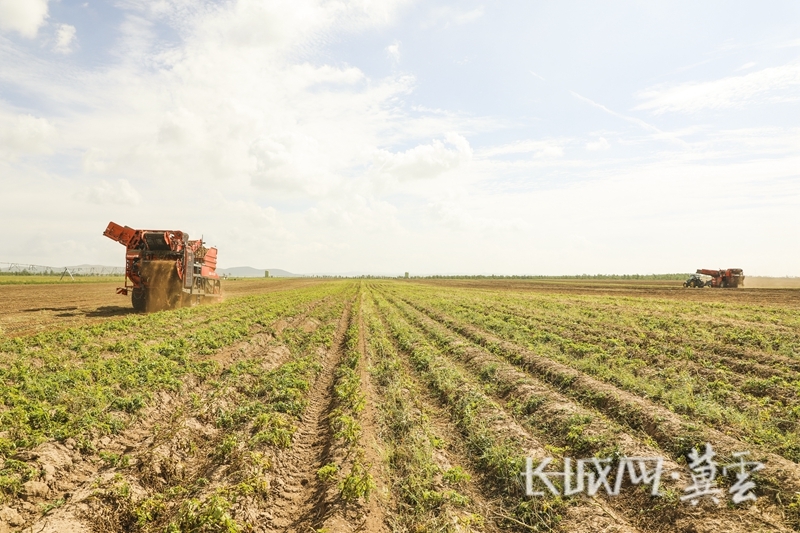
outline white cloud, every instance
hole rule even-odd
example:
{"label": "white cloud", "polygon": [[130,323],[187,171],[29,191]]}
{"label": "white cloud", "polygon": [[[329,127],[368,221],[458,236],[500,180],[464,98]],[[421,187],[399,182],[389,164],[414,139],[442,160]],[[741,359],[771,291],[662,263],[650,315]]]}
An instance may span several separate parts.
{"label": "white cloud", "polygon": [[82,196],[88,201],[95,204],[105,205],[109,204],[124,205],[138,205],[141,199],[140,195],[131,185],[126,179],[118,179],[115,184],[105,180],[101,180],[95,185],[84,190]]}
{"label": "white cloud", "polygon": [[460,12],[455,16],[454,21],[458,24],[464,24],[472,22],[478,19],[483,16],[484,10],[482,6],[478,7],[478,8],[464,12]]}
{"label": "white cloud", "polygon": [[610,143],[603,137],[599,137],[596,141],[591,141],[586,144],[586,149],[590,151],[594,151],[605,150],[610,147]]}
{"label": "white cloud", "polygon": [[569,91],[574,97],[591,105],[609,114],[625,121],[639,126],[652,132],[662,133],[658,128],[636,117],[632,117],[616,112],[601,104],[579,94],[573,91]]}
{"label": "white cloud", "polygon": [[721,109],[742,107],[768,102],[790,102],[800,100],[800,64],[789,64],[781,66],[768,68],[740,76],[732,76],[708,82],[697,82],[685,83],[671,87],[657,86],[637,94],[644,102],[635,107],[636,110],[647,110],[657,114],[661,114],[672,111],[686,113],[693,113],[705,109]]}
{"label": "white cloud", "polygon": [[59,24],[56,36],[56,43],[54,47],[54,51],[64,54],[69,54],[72,50],[72,45],[75,39],[76,33],[76,29],[74,26],[67,24]]}
{"label": "white cloud", "polygon": [[253,184],[259,187],[272,190],[301,191],[312,194],[322,192],[323,182],[328,176],[326,157],[319,142],[313,137],[299,133],[288,133],[264,136],[254,141],[248,153],[255,158],[256,169],[251,173]]}
{"label": "white cloud", "polygon": [[755,62],[747,62],[736,69],[736,71],[738,71],[747,70],[757,65],[756,64]]}
{"label": "white cloud", "polygon": [[483,5],[470,10],[465,10],[457,7],[447,6],[442,6],[431,9],[426,19],[423,24],[424,29],[436,26],[441,26],[448,27],[452,25],[461,25],[473,22],[477,20],[483,16],[484,10]]}
{"label": "white cloud", "polygon": [[437,139],[428,144],[421,144],[402,152],[393,153],[382,149],[376,153],[374,165],[380,174],[391,176],[399,180],[430,179],[456,168],[472,160],[472,150],[467,139],[456,133],[447,133],[444,142]]}
{"label": "white cloud", "polygon": [[22,155],[52,153],[52,143],[55,137],[56,129],[46,118],[37,117],[27,114],[4,114],[0,111],[0,154],[13,160]]}
{"label": "white cloud", "polygon": [[388,56],[396,62],[400,60],[400,41],[395,41],[394,43],[386,47],[386,52]]}
{"label": "white cloud", "polygon": [[436,200],[427,204],[427,214],[435,223],[450,230],[474,232],[517,232],[530,229],[530,225],[524,220],[524,214],[518,210],[513,218],[509,218],[508,214],[500,210],[486,210],[474,205],[475,198],[465,197],[459,197]]}
{"label": "white cloud", "polygon": [[564,155],[564,145],[568,142],[564,140],[523,140],[507,144],[495,146],[490,148],[483,149],[478,152],[481,157],[493,157],[514,154],[533,154],[533,158],[540,158],[544,159],[559,158]]}
{"label": "white cloud", "polygon": [[39,28],[44,22],[48,15],[48,0],[0,0],[0,30],[9,31],[14,31],[25,37],[31,38],[36,37]]}

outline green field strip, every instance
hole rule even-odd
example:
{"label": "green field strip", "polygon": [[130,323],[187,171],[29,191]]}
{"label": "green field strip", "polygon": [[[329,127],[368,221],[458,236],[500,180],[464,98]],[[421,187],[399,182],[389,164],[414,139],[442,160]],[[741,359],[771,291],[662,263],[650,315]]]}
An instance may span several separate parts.
{"label": "green field strip", "polygon": [[373,382],[382,400],[377,404],[385,434],[383,439],[388,445],[388,461],[395,510],[393,514],[394,528],[401,531],[438,531],[445,533],[485,531],[488,523],[493,526],[494,518],[483,515],[468,496],[462,493],[464,488],[471,485],[471,476],[465,469],[468,465],[462,465],[450,458],[446,466],[435,458],[447,444],[435,430],[425,412],[428,408],[421,400],[424,393],[408,373],[376,312],[370,298],[365,298],[365,320],[368,336],[368,351],[371,357]]}
{"label": "green field strip", "polygon": [[[199,385],[215,378],[219,371],[219,364],[204,357],[248,337],[255,331],[268,331],[276,321],[301,314],[310,303],[341,291],[341,287],[332,285],[323,290],[317,289],[297,293],[238,299],[212,306],[132,317],[121,320],[0,342],[0,454],[8,457],[46,441],[75,438],[80,448],[90,449],[92,440],[101,435],[118,433],[135,420],[158,391],[180,391],[189,377]],[[23,476],[12,468],[12,462],[0,471],[0,488],[8,493],[15,493]],[[185,328],[182,319],[196,319],[196,315],[203,316],[203,324]]]}
{"label": "green field strip", "polygon": [[[786,337],[767,340],[750,331],[739,334],[724,324],[704,322],[666,320],[662,317],[644,319],[641,315],[635,317],[636,324],[625,323],[626,317],[615,308],[613,313],[608,309],[583,311],[582,316],[572,307],[558,311],[549,306],[509,304],[502,301],[483,302],[479,300],[466,301],[462,300],[455,303],[467,312],[490,313],[495,321],[492,327],[515,328],[518,335],[529,344],[542,343],[557,344],[561,351],[580,357],[591,351],[637,359],[649,364],[672,363],[679,360],[697,370],[741,386],[746,391],[759,398],[768,397],[796,405],[796,392],[800,383],[800,360],[761,348],[743,347],[737,342],[740,337],[758,337],[765,344],[791,354],[796,339]],[[722,330],[725,337],[708,339],[708,331],[713,329]],[[718,395],[727,391],[717,388]]]}
{"label": "green field strip", "polygon": [[364,447],[362,442],[363,432],[362,416],[366,402],[366,397],[363,391],[359,372],[362,358],[359,348],[360,331],[361,293],[360,289],[350,310],[349,323],[344,335],[341,359],[333,370],[334,376],[332,404],[333,409],[329,417],[329,421],[334,440],[344,451],[337,460],[324,465],[317,473],[319,480],[328,483],[336,483],[340,498],[346,502],[368,503],[376,486],[371,471],[372,465],[366,462]]}
{"label": "green field strip", "polygon": [[[536,498],[526,498],[518,474],[524,470],[526,454],[540,460],[548,454],[547,450],[516,425],[502,409],[449,363],[440,353],[421,336],[417,334],[390,304],[376,294],[376,302],[393,337],[424,381],[436,391],[443,402],[449,407],[452,419],[464,436],[469,450],[497,485],[496,490],[505,500],[505,505],[514,519],[538,530],[554,529],[562,519],[567,506],[577,506],[582,508],[584,513],[591,513],[590,504],[577,500],[566,501],[558,496],[547,495]],[[631,526],[623,522],[617,526],[624,531],[636,531]]]}
{"label": "green field strip", "polygon": [[[413,302],[418,306],[423,302],[453,316],[491,332],[503,339],[525,347],[537,354],[591,375],[646,399],[666,406],[676,413],[688,415],[713,427],[727,427],[734,438],[751,443],[796,462],[800,459],[800,434],[797,430],[800,408],[794,395],[788,395],[791,399],[789,405],[763,397],[759,398],[736,391],[733,385],[722,380],[709,381],[691,372],[679,361],[654,363],[635,358],[625,352],[611,352],[583,343],[568,351],[553,341],[553,335],[536,331],[528,332],[511,318],[498,318],[492,313],[465,309],[441,300],[433,301],[417,297]],[[727,391],[727,397],[720,399],[721,391]],[[610,327],[608,335],[614,336]]]}
{"label": "green field strip", "polygon": [[[402,301],[389,299],[410,322],[444,353],[452,357],[457,367],[479,379],[484,383],[484,390],[533,431],[539,440],[547,443],[546,447],[556,455],[576,457],[664,456],[656,443],[645,434],[641,435],[646,444],[625,433],[621,427],[598,412],[585,409],[514,367],[503,359],[469,343]],[[693,508],[680,502],[681,491],[686,484],[673,482],[665,475],[662,481],[663,496],[653,497],[641,490],[624,493],[624,497],[611,499],[608,503],[644,531],[658,531],[677,520],[692,521],[695,513]],[[708,518],[728,531],[755,530],[762,524],[734,508],[723,507],[706,510]],[[679,464],[668,459],[664,464],[665,472],[683,470]],[[725,490],[734,480],[721,479],[721,485]],[[682,457],[673,457],[681,462],[685,462]]]}
{"label": "green field strip", "polygon": [[[307,406],[309,393],[322,367],[319,361],[322,352],[331,349],[336,326],[345,307],[341,296],[328,305],[316,306],[307,315],[320,323],[312,331],[300,324],[284,328],[273,342],[277,346],[286,346],[289,350],[288,360],[274,368],[265,368],[260,356],[241,359],[217,374],[206,386],[211,391],[203,398],[195,398],[193,402],[200,417],[220,429],[213,440],[197,444],[210,452],[190,478],[179,478],[144,498],[134,499],[124,487],[124,481],[114,482],[101,493],[107,504],[116,508],[119,531],[127,531],[135,525],[135,530],[144,532],[167,531],[223,531],[229,533],[249,531],[259,524],[248,522],[247,509],[268,507],[270,498],[270,478],[276,454],[291,446],[297,423]],[[222,481],[214,484],[213,489],[207,486],[215,471],[222,471]]]}
{"label": "green field strip", "polygon": [[795,509],[800,499],[797,493],[800,488],[800,469],[798,465],[782,457],[766,451],[752,444],[736,440],[712,428],[680,419],[677,415],[637,397],[619,391],[558,362],[537,355],[522,347],[495,337],[489,333],[458,321],[405,299],[409,304],[473,342],[549,382],[584,405],[598,410],[620,423],[633,429],[646,432],[665,450],[674,457],[683,456],[694,448],[709,442],[725,456],[740,451],[752,451],[751,457],[767,464],[769,469],[755,475],[763,492],[788,512],[800,525],[800,509]]}

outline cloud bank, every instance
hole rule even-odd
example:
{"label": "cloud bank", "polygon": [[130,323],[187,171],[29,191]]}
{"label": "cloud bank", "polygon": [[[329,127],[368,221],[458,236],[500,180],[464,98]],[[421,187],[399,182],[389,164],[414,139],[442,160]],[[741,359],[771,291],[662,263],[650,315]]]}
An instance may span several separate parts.
{"label": "cloud bank", "polygon": [[48,15],[48,0],[0,0],[0,30],[13,31],[27,38],[34,38],[45,21]]}

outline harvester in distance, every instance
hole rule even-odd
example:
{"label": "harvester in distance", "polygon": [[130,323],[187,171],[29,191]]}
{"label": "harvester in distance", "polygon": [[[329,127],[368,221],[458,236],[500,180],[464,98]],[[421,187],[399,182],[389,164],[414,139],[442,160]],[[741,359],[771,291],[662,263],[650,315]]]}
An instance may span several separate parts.
{"label": "harvester in distance", "polygon": [[198,304],[207,299],[221,299],[221,286],[219,276],[215,271],[217,262],[217,248],[205,248],[203,240],[189,240],[189,235],[181,231],[165,230],[138,230],[110,222],[103,235],[126,246],[126,261],[125,286],[117,289],[117,294],[127,295],[130,291],[133,308],[138,312],[163,310]]}
{"label": "harvester in distance", "polygon": [[[744,281],[745,277],[742,269],[734,269],[721,270],[699,269],[689,279],[684,282],[684,287],[694,287],[701,288],[705,286],[716,288],[736,288],[744,285]],[[703,275],[710,276],[711,279],[704,282],[698,275]]]}

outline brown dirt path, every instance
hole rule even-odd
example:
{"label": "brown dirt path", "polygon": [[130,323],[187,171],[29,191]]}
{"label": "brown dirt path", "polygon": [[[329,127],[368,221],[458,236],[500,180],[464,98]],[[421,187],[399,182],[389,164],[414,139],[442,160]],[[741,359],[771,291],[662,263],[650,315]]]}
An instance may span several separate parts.
{"label": "brown dirt path", "polygon": [[323,367],[315,383],[301,422],[292,439],[292,447],[276,457],[273,469],[276,475],[272,483],[273,500],[265,517],[264,532],[306,533],[319,527],[334,511],[329,487],[319,482],[315,473],[327,462],[333,442],[332,432],[328,418],[331,407],[334,379],[333,370],[342,356],[344,338],[349,322],[351,313],[349,305],[340,319],[332,345],[322,362]]}

